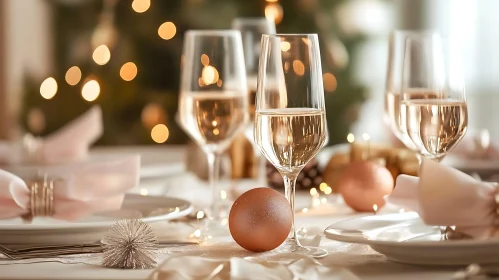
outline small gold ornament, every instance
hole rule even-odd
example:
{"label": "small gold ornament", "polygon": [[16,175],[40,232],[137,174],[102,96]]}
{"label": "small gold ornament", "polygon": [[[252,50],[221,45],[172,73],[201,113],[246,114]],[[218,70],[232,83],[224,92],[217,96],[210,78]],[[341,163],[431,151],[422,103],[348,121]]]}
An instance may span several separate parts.
{"label": "small gold ornament", "polygon": [[155,259],[158,246],[158,240],[150,226],[146,223],[137,219],[128,219],[119,221],[113,225],[102,241],[103,245],[103,261],[102,265],[109,268],[136,269],[145,269],[154,268],[157,263]]}

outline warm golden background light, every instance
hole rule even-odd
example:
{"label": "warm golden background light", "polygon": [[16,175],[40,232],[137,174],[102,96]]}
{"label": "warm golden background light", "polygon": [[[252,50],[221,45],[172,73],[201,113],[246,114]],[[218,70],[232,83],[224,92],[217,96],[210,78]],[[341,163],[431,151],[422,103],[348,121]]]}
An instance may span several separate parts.
{"label": "warm golden background light", "polygon": [[216,68],[212,66],[205,66],[202,71],[202,82],[206,85],[214,84],[218,82],[219,78],[219,74]]}
{"label": "warm golden background light", "polygon": [[151,131],[151,137],[155,143],[162,143],[166,142],[169,136],[169,131],[165,124],[158,124],[154,126]]}
{"label": "warm golden background light", "polygon": [[97,99],[100,93],[100,87],[99,83],[95,80],[90,80],[86,82],[82,88],[81,93],[82,97],[87,101],[91,102]]}
{"label": "warm golden background light", "polygon": [[209,57],[207,56],[209,55],[203,54],[201,56],[201,61],[202,65],[207,66],[209,65],[210,61]]}
{"label": "warm golden background light", "polygon": [[49,77],[43,81],[40,87],[40,93],[43,98],[47,99],[51,99],[56,95],[58,88],[57,82],[56,81],[53,77]]}
{"label": "warm golden background light", "polygon": [[132,3],[132,8],[135,12],[139,13],[142,13],[146,11],[150,8],[150,0],[134,0]]}
{"label": "warm golden background light", "polygon": [[94,50],[92,58],[98,65],[104,65],[108,63],[111,57],[111,54],[109,48],[105,45],[100,45]]}
{"label": "warm golden background light", "polygon": [[176,33],[176,27],[174,23],[170,22],[165,22],[159,27],[158,32],[159,35],[162,39],[167,40],[168,40],[174,37]]}
{"label": "warm golden background light", "polygon": [[120,71],[120,75],[122,79],[126,81],[130,81],[134,79],[136,76],[138,72],[137,66],[132,62],[127,62],[121,67]]}
{"label": "warm golden background light", "polygon": [[303,76],[305,72],[305,67],[302,61],[298,60],[294,60],[292,64],[293,69],[297,76]]}
{"label": "warm golden background light", "polygon": [[269,3],[265,8],[265,17],[269,20],[274,21],[276,25],[277,24],[281,22],[283,18],[283,10],[281,5],[277,3]]}
{"label": "warm golden background light", "polygon": [[80,82],[82,75],[82,73],[79,67],[75,66],[73,66],[67,70],[65,77],[66,82],[70,85],[72,86],[76,85]]}
{"label": "warm golden background light", "polygon": [[166,115],[163,109],[159,104],[155,103],[150,103],[143,108],[141,115],[141,119],[145,127],[150,128],[151,128],[157,124],[162,123],[164,123],[166,119]]}
{"label": "warm golden background light", "polygon": [[323,75],[323,79],[324,89],[329,92],[332,92],[336,90],[337,86],[337,81],[335,76],[331,73],[326,73],[324,74]]}

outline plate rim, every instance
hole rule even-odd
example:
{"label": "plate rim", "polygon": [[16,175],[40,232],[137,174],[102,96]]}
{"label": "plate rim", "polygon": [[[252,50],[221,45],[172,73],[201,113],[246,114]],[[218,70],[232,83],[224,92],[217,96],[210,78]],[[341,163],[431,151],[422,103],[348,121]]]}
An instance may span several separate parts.
{"label": "plate rim", "polygon": [[[109,227],[115,224],[119,219],[112,221],[87,222],[77,223],[45,224],[38,224],[34,227],[28,224],[24,224],[0,225],[0,231],[5,233],[10,232],[22,231],[26,232],[43,231],[56,231],[60,230],[71,231],[86,230],[99,229],[105,227]],[[144,196],[139,194],[127,193],[126,196],[137,197],[147,197],[156,198],[177,200],[188,205],[185,208],[177,212],[172,212],[165,214],[139,218],[141,220],[147,223],[152,223],[184,217],[193,211],[193,207],[192,203],[184,199],[167,196],[158,196],[150,195]]]}
{"label": "plate rim", "polygon": [[[412,242],[402,241],[374,240],[360,237],[347,237],[337,234],[329,232],[333,226],[337,224],[354,220],[359,220],[370,216],[365,216],[363,217],[356,217],[343,220],[333,223],[324,230],[324,236],[329,239],[337,241],[352,243],[371,245],[376,245],[398,247],[416,247],[420,248],[425,247],[432,247],[436,246],[441,247],[455,247],[457,246],[462,247],[485,246],[491,246],[489,245],[499,246],[499,239],[480,239],[454,240],[445,242],[431,241],[410,241]],[[413,212],[408,212],[404,213],[394,213],[377,215],[380,216],[406,215],[409,213],[415,213]]]}

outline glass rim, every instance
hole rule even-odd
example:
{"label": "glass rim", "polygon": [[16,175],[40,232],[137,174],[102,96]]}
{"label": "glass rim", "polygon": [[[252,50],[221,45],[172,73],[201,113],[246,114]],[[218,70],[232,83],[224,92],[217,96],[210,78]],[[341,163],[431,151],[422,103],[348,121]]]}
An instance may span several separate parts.
{"label": "glass rim", "polygon": [[424,34],[439,34],[438,30],[432,29],[398,29],[390,32],[391,35],[410,35],[415,34],[413,35]]}
{"label": "glass rim", "polygon": [[185,33],[186,36],[192,36],[196,35],[201,36],[225,36],[240,35],[240,31],[239,30],[231,29],[194,29],[190,30],[187,30]]}
{"label": "glass rim", "polygon": [[239,22],[244,23],[259,23],[265,21],[272,21],[264,17],[238,17],[233,20],[233,23]]}
{"label": "glass rim", "polygon": [[305,33],[301,34],[297,33],[292,33],[288,34],[282,33],[279,33],[275,34],[264,34],[261,36],[268,38],[288,37],[316,37],[319,35],[316,33]]}

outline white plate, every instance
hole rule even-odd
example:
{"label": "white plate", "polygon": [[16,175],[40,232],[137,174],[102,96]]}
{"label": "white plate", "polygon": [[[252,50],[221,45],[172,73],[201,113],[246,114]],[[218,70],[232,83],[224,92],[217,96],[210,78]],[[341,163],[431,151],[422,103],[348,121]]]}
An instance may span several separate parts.
{"label": "white plate", "polygon": [[187,201],[180,199],[167,197],[145,196],[134,194],[127,194],[120,210],[103,213],[99,213],[76,221],[70,222],[46,218],[37,218],[30,224],[23,223],[22,219],[16,219],[0,220],[0,244],[61,244],[92,243],[100,240],[103,236],[116,221],[126,218],[139,218],[148,223],[153,223],[161,221],[174,219],[188,215],[192,210],[191,204]]}
{"label": "white plate", "polygon": [[345,242],[366,244],[385,256],[392,261],[411,264],[432,265],[468,265],[472,263],[499,263],[499,240],[441,240],[439,227],[425,225],[416,213],[402,213],[394,214],[360,217],[342,221],[334,224],[325,229],[325,236],[331,239]]}
{"label": "white plate", "polygon": [[184,172],[185,170],[185,146],[132,146],[130,147],[99,147],[91,150],[91,156],[99,156],[135,154],[141,154],[141,168],[140,172],[141,178],[164,177]]}

